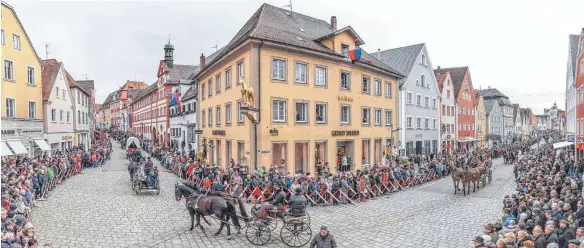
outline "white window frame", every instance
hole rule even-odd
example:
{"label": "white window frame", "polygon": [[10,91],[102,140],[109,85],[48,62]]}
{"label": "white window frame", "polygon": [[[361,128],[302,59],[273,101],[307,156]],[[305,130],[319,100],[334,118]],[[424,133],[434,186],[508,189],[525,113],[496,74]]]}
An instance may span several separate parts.
{"label": "white window frame", "polygon": [[220,93],[221,91],[221,75],[220,73],[215,76],[215,87],[216,93]]}
{"label": "white window frame", "polygon": [[385,110],[385,126],[391,126],[393,122],[392,118],[393,118],[392,114],[393,116],[392,110]]}
{"label": "white window frame", "polygon": [[226,104],[225,110],[226,116],[226,124],[231,124],[232,122],[232,105],[230,104]]}
{"label": "white window frame", "polygon": [[420,81],[420,83],[422,87],[426,87],[426,79],[424,74],[421,74]]}
{"label": "white window frame", "polygon": [[67,123],[70,123],[71,121],[71,117],[70,119],[71,115],[70,111],[67,111]]}
{"label": "white window frame", "polygon": [[56,116],[57,114],[56,109],[52,108],[54,109],[51,109],[51,120],[52,122],[56,122]]}
{"label": "white window frame", "polygon": [[423,118],[421,116],[417,116],[416,119],[416,129],[423,129],[423,121],[422,123]]}
{"label": "white window frame", "polygon": [[213,78],[210,78],[208,81],[207,85],[208,87],[208,97],[211,98],[213,94]]}
{"label": "white window frame", "polygon": [[[295,117],[295,123],[305,124],[308,123],[309,119],[309,115],[308,113],[309,109],[309,105],[308,102],[300,101],[296,102],[295,103],[295,114],[294,119]],[[300,113],[302,118],[299,121],[299,112],[303,112],[304,113]],[[297,108],[300,106],[302,109]]]}
{"label": "white window frame", "polygon": [[430,119],[429,117],[425,117],[424,120],[424,129],[429,130],[430,128]]}
{"label": "white window frame", "polygon": [[432,121],[434,131],[435,130],[439,129],[438,128],[438,122],[437,118],[433,118]]}
{"label": "white window frame", "polygon": [[[28,102],[28,118],[33,119],[37,119],[37,105],[36,101],[31,101],[30,99]],[[32,117],[31,115],[31,103],[35,104],[34,105],[34,109]]]}
{"label": "white window frame", "polygon": [[[350,124],[351,122],[351,106],[349,105],[341,105],[341,116],[340,120],[341,124]],[[343,120],[345,119],[344,110],[347,110],[347,115],[346,113],[347,120]]]}
{"label": "white window frame", "polygon": [[225,89],[230,89],[232,86],[232,74],[231,76],[232,71],[231,68],[229,68],[225,70]]}
{"label": "white window frame", "polygon": [[384,86],[385,88],[385,97],[390,98],[392,98],[392,83],[390,82],[385,82]]}
{"label": "white window frame", "polygon": [[3,29],[1,31],[1,45],[5,45],[5,33]]}
{"label": "white window frame", "polygon": [[[6,105],[5,109],[5,113],[6,117],[12,118],[16,117],[16,102],[15,98],[11,97],[5,97],[5,105]],[[12,103],[12,107],[9,109],[10,104],[8,103],[9,101],[10,99]]]}
{"label": "white window frame", "polygon": [[362,125],[370,125],[371,123],[371,108],[367,107],[362,107],[361,110],[362,116],[361,116],[362,121]]}
{"label": "white window frame", "polygon": [[221,123],[221,108],[220,106],[216,106],[215,113],[216,111],[216,124],[218,127]]}
{"label": "white window frame", "polygon": [[428,96],[424,96],[424,107],[429,108],[430,106],[430,97]]}
{"label": "white window frame", "polygon": [[211,127],[213,126],[213,109],[212,107],[208,109],[208,126]]}
{"label": "white window frame", "polygon": [[[14,65],[13,61],[8,60],[4,60],[4,76],[3,78],[7,80],[13,81],[14,79]],[[9,69],[9,72],[11,73],[7,73],[7,69]],[[9,66],[7,65],[11,65]],[[6,67],[8,66],[8,68]]]}
{"label": "white window frame", "polygon": [[64,110],[60,110],[59,113],[59,121],[62,122],[63,122],[63,118]]}
{"label": "white window frame", "polygon": [[[287,117],[286,113],[287,109],[287,105],[286,107],[287,101],[285,100],[276,99],[272,100],[272,122],[281,123],[285,123]],[[278,103],[278,106],[274,105]],[[282,108],[282,110],[279,109]],[[281,104],[282,106],[279,105]]]}
{"label": "white window frame", "polygon": [[19,35],[13,34],[13,49],[20,51],[21,51],[21,37]]}
{"label": "white window frame", "polygon": [[[340,75],[340,88],[343,90],[351,90],[351,72],[347,71],[341,70]],[[347,75],[346,79],[347,77],[346,87],[343,86],[343,74],[345,74]]]}
{"label": "white window frame", "polygon": [[242,60],[238,62],[237,62],[236,66],[237,70],[237,77],[238,75],[237,81],[237,85],[239,85],[240,78],[246,77],[245,76],[245,72],[244,61]]}
{"label": "white window frame", "polygon": [[[295,83],[302,84],[307,84],[308,82],[308,64],[303,62],[295,62]],[[303,71],[302,69],[303,67]]]}
{"label": "white window frame", "polygon": [[409,116],[406,116],[406,128],[410,129],[414,129],[414,118],[415,117],[407,115]]}
{"label": "white window frame", "polygon": [[375,126],[381,126],[382,122],[382,120],[381,116],[382,110],[380,109],[375,109],[374,116],[374,120]]}
{"label": "white window frame", "polygon": [[[362,81],[360,87],[361,85],[361,93],[368,94],[372,93],[371,92],[371,78],[366,76],[362,76]],[[366,89],[366,91],[364,86],[365,80],[367,80]]]}
{"label": "white window frame", "polygon": [[238,120],[238,123],[243,123],[244,121],[244,115],[242,109],[241,111],[241,107],[243,107],[243,102],[239,101],[240,102],[237,102]]}
{"label": "white window frame", "polygon": [[406,104],[414,104],[413,98],[414,96],[413,92],[411,92],[407,91],[406,94]]}
{"label": "white window frame", "polygon": [[418,106],[423,106],[422,103],[422,95],[418,93],[416,93],[416,101],[415,105]]}
{"label": "white window frame", "polygon": [[[321,66],[315,66],[315,87],[327,87],[327,67]],[[322,72],[322,78],[319,78],[319,77]],[[320,69],[320,73],[319,71]]]}
{"label": "white window frame", "polygon": [[433,97],[432,100],[432,107],[433,109],[437,109],[438,102],[437,104],[437,98]]}
{"label": "white window frame", "polygon": [[[27,85],[31,86],[35,86],[36,85],[35,68],[30,66],[27,66]],[[32,69],[32,74],[31,72]]]}
{"label": "white window frame", "polygon": [[[327,122],[327,111],[328,111],[326,103],[315,103],[315,123],[320,124],[326,124]],[[319,106],[322,106],[321,115],[323,120],[320,120],[319,122],[318,118]]]}
{"label": "white window frame", "polygon": [[378,79],[374,79],[374,95],[379,96],[381,96],[382,92],[380,91],[382,91],[381,87],[382,81]]}
{"label": "white window frame", "polygon": [[286,77],[286,69],[287,65],[286,64],[286,60],[279,58],[272,58],[271,71],[272,76],[272,80],[285,81]]}

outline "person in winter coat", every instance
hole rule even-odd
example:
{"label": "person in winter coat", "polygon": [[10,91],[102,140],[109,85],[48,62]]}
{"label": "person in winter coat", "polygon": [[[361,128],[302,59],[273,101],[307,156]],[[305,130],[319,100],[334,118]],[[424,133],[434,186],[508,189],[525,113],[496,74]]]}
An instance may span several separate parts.
{"label": "person in winter coat", "polygon": [[533,235],[535,242],[535,248],[546,248],[547,245],[546,238],[543,233],[543,231],[539,226],[535,226],[533,230]]}
{"label": "person in winter coat", "polygon": [[563,219],[560,223],[560,227],[558,231],[559,239],[559,244],[561,248],[569,247],[568,246],[568,241],[574,239],[576,239],[576,235],[574,229],[570,227],[568,221],[564,220]]}
{"label": "person in winter coat", "polygon": [[552,225],[547,225],[545,228],[545,232],[546,242],[547,244],[554,243],[559,243],[559,239],[557,234],[554,231],[554,226]]}
{"label": "person in winter coat", "polygon": [[309,248],[335,248],[337,247],[336,242],[333,236],[328,232],[328,228],[326,226],[322,226],[320,229],[320,233],[315,235],[313,239],[309,246]]}

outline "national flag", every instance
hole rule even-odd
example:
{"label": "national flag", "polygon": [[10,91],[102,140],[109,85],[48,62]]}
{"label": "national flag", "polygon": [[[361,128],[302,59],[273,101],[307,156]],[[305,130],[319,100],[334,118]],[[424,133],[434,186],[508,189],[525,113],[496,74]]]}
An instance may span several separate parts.
{"label": "national flag", "polygon": [[356,48],[356,49],[349,51],[349,57],[350,57],[352,61],[360,60],[361,58],[361,52],[362,54],[361,48]]}
{"label": "national flag", "polygon": [[177,112],[181,114],[182,106],[178,92],[174,92],[174,93],[169,92],[170,102],[170,106],[176,106],[177,108]]}

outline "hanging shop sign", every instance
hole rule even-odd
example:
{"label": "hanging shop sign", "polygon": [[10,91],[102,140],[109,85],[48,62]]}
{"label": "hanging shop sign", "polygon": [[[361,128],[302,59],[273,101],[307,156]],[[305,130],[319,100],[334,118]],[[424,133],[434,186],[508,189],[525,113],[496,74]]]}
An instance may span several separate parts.
{"label": "hanging shop sign", "polygon": [[213,130],[212,133],[212,135],[219,135],[224,136],[226,134],[225,130]]}
{"label": "hanging shop sign", "polygon": [[332,131],[332,136],[355,136],[359,135],[359,131],[357,130],[352,130],[350,131]]}
{"label": "hanging shop sign", "polygon": [[278,136],[279,134],[279,130],[276,128],[272,129],[270,129],[270,135],[274,136]]}
{"label": "hanging shop sign", "polygon": [[338,100],[341,101],[353,102],[354,101],[353,97],[347,96],[338,96]]}

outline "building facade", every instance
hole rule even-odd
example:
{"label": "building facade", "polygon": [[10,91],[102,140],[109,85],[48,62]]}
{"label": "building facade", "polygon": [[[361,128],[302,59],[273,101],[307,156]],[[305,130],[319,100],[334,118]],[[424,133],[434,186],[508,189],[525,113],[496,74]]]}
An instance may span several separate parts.
{"label": "building facade", "polygon": [[[316,164],[326,165],[333,171],[358,169],[382,161],[383,155],[389,153],[399,135],[389,130],[395,130],[397,121],[397,80],[403,77],[400,73],[363,51],[355,48],[365,43],[350,26],[338,30],[336,17],[331,17],[330,23],[263,3],[229,44],[208,58],[202,57],[200,65],[201,71],[193,77],[199,86],[198,103],[200,113],[198,123],[201,128],[200,149],[209,163],[224,166],[232,159],[251,169],[263,166],[271,166],[286,174],[314,172]],[[349,58],[349,54],[354,54],[354,62]]]}
{"label": "building facade", "polygon": [[399,99],[400,116],[400,127],[405,127],[400,130],[400,150],[405,150],[405,155],[422,154],[426,155],[435,154],[441,151],[440,134],[440,108],[439,110],[440,91],[434,73],[425,43],[415,45],[391,49],[371,54],[407,77],[399,80],[400,95]]}
{"label": "building facade", "polygon": [[489,130],[489,134],[487,135],[487,139],[489,147],[499,144],[503,143],[503,133],[504,127],[503,116],[503,112],[497,101],[494,99],[488,99],[483,102],[485,102],[485,106],[487,121],[487,129]]}
{"label": "building facade", "polygon": [[73,147],[74,144],[73,105],[71,94],[66,72],[63,64],[54,59],[42,60],[43,106],[44,115],[48,117],[44,121],[44,126],[46,138],[52,150],[59,150],[64,151]]}
{"label": "building facade", "polygon": [[486,111],[485,103],[484,99],[478,90],[474,90],[473,92],[475,100],[475,125],[477,144],[479,148],[484,148],[488,147],[488,142],[487,138],[488,134],[487,124]]}
{"label": "building facade", "polygon": [[[178,106],[171,106],[170,113],[170,129],[171,147],[180,148],[183,152],[187,153],[191,151],[197,152],[197,136],[195,132],[196,128],[196,96],[197,90],[195,84],[187,84],[185,85],[178,85],[177,88],[180,88],[181,108],[179,112]],[[225,116],[230,116],[227,112]]]}
{"label": "building facade", "polygon": [[40,154],[46,146],[41,147],[37,143],[45,143],[43,123],[44,115],[42,108],[41,62],[24,27],[12,6],[2,2],[2,40],[1,49],[3,69],[2,74],[1,95],[3,107],[1,111],[1,124],[2,156],[17,154],[24,154],[33,155]]}
{"label": "building facade", "polygon": [[448,71],[442,73],[435,69],[435,76],[437,80],[438,86],[441,92],[441,96],[440,107],[441,113],[440,117],[441,128],[442,154],[451,154],[456,148],[456,139],[457,133],[456,128],[456,117],[457,119],[456,108],[454,90],[454,85]]}
{"label": "building facade", "polygon": [[488,89],[484,89],[479,91],[486,103],[487,113],[490,119],[492,117],[493,122],[489,122],[490,130],[493,135],[488,136],[496,143],[499,140],[504,143],[512,142],[514,135],[515,128],[513,104],[510,102],[508,97],[495,88],[488,87]]}
{"label": "building facade", "polygon": [[566,75],[566,95],[565,99],[566,113],[566,127],[567,135],[574,137],[576,133],[577,126],[576,115],[576,104],[577,100],[576,95],[576,78],[577,62],[579,35],[569,35],[569,48]]}
{"label": "building facade", "polygon": [[66,76],[71,93],[70,97],[73,104],[73,113],[72,111],[74,138],[73,145],[81,147],[86,150],[90,148],[91,144],[90,128],[90,124],[89,122],[92,117],[90,112],[91,92],[84,88],[72,78],[70,74],[66,72]]}
{"label": "building facade", "polygon": [[449,72],[454,85],[455,94],[456,100],[455,104],[457,109],[457,149],[464,150],[473,150],[476,145],[475,116],[475,100],[472,81],[469,68],[468,67],[464,67],[442,68],[438,67],[436,71],[439,73]]}

